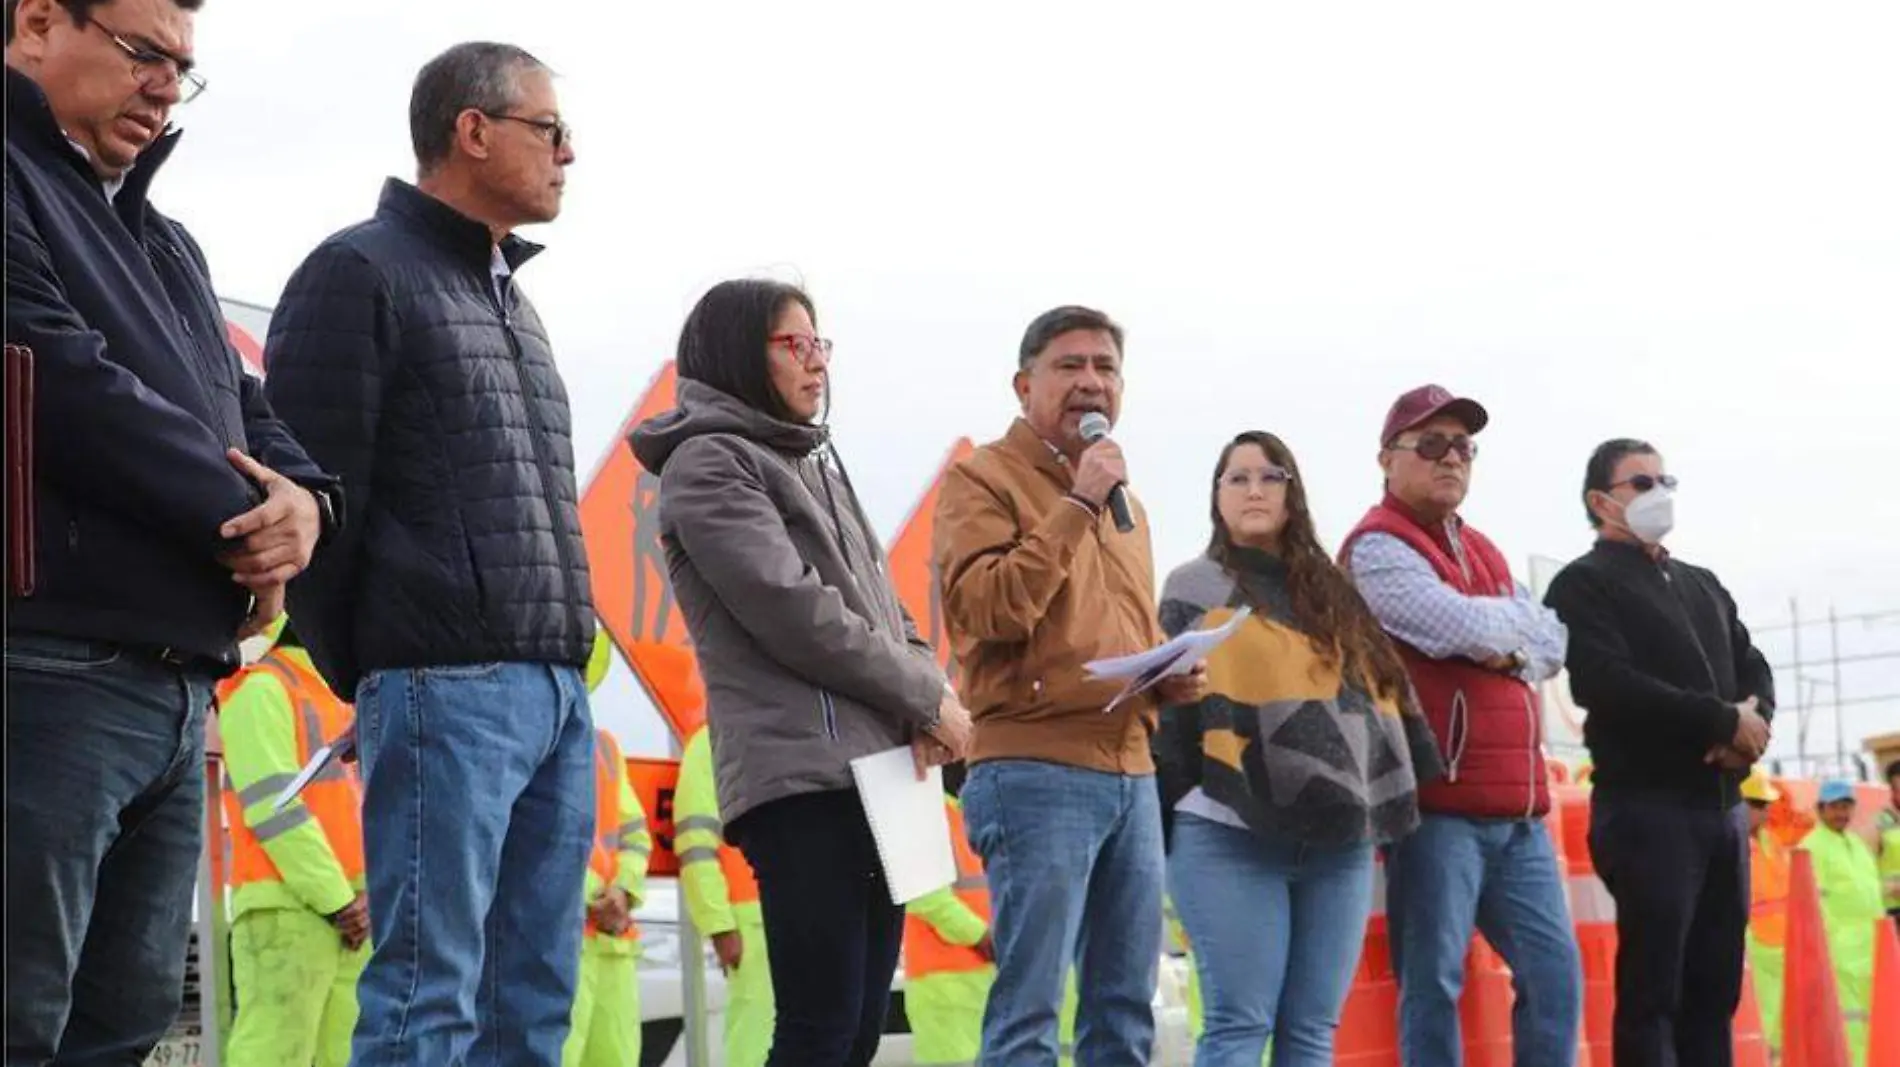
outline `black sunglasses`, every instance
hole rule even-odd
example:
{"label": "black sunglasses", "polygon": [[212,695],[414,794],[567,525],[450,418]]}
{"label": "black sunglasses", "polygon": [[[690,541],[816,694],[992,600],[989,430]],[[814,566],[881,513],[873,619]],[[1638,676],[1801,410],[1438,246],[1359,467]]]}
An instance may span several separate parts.
{"label": "black sunglasses", "polygon": [[1434,431],[1422,435],[1410,445],[1395,441],[1389,446],[1394,449],[1414,451],[1421,459],[1435,462],[1441,460],[1454,451],[1467,462],[1474,460],[1478,453],[1478,444],[1468,435],[1461,434],[1453,436]]}
{"label": "black sunglasses", "polygon": [[573,134],[571,128],[561,120],[532,119],[513,115],[483,111],[482,114],[491,119],[515,122],[535,129],[548,141],[553,149],[558,152],[572,140]]}
{"label": "black sunglasses", "polygon": [[1627,484],[1640,493],[1646,493],[1658,486],[1672,490],[1677,487],[1678,481],[1673,475],[1665,474],[1654,476],[1644,473],[1634,475],[1623,481],[1612,483],[1608,488],[1613,490]]}

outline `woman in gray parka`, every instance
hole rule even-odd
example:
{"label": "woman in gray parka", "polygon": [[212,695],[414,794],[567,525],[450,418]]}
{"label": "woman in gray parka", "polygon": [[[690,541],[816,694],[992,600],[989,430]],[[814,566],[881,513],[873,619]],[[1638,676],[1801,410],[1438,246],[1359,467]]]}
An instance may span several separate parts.
{"label": "woman in gray parka", "polygon": [[758,878],[777,1016],[768,1067],[858,1067],[869,1063],[878,1044],[901,943],[904,910],[893,903],[849,767],[849,760],[910,743],[922,764],[961,758],[968,749],[970,719],[904,611],[886,573],[887,563],[821,421],[826,411],[831,343],[816,334],[814,304],[796,287],[770,280],[724,281],[705,294],[687,318],[678,346],[678,407],[637,427],[629,440],[639,461],[660,479],[658,512],[670,578],[687,622],[706,686],[717,792],[727,838],[744,853]]}

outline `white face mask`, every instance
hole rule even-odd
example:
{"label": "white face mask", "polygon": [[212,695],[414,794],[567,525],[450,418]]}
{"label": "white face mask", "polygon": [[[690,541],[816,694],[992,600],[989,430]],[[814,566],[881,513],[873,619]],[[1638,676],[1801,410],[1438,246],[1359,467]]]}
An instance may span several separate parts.
{"label": "white face mask", "polygon": [[1666,487],[1658,486],[1632,499],[1624,508],[1624,523],[1632,534],[1647,545],[1657,545],[1670,533],[1674,526],[1673,492]]}

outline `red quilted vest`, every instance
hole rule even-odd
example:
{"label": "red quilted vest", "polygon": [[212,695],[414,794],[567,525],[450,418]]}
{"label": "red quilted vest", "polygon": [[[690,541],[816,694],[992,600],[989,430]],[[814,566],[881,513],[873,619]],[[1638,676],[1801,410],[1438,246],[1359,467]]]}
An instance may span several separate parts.
{"label": "red quilted vest", "polygon": [[[1547,773],[1542,747],[1542,708],[1536,689],[1521,680],[1492,671],[1461,657],[1434,660],[1394,638],[1447,765],[1446,775],[1419,790],[1421,811],[1481,818],[1539,818],[1549,810]],[[1428,530],[1404,505],[1389,497],[1369,511],[1348,535],[1340,556],[1349,569],[1351,548],[1360,536],[1374,532],[1395,536],[1429,561],[1441,580],[1466,596],[1513,596],[1514,583],[1506,559],[1486,537],[1468,526],[1457,526],[1466,565],[1461,567],[1444,523]]]}

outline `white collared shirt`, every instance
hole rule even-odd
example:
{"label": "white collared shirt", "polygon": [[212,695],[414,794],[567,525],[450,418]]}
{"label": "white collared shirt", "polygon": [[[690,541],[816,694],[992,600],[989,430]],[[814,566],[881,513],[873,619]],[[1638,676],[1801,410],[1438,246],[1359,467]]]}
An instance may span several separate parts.
{"label": "white collared shirt", "polygon": [[[116,196],[123,187],[125,182],[124,172],[111,179],[100,179],[100,183],[108,201],[112,202],[116,200]],[[81,144],[67,135],[68,143],[85,159],[90,163],[92,159],[90,152]]]}
{"label": "white collared shirt", "polygon": [[507,289],[511,275],[511,270],[505,259],[500,248],[497,244],[493,248],[491,260],[491,275],[498,301],[504,309],[507,304]]}

